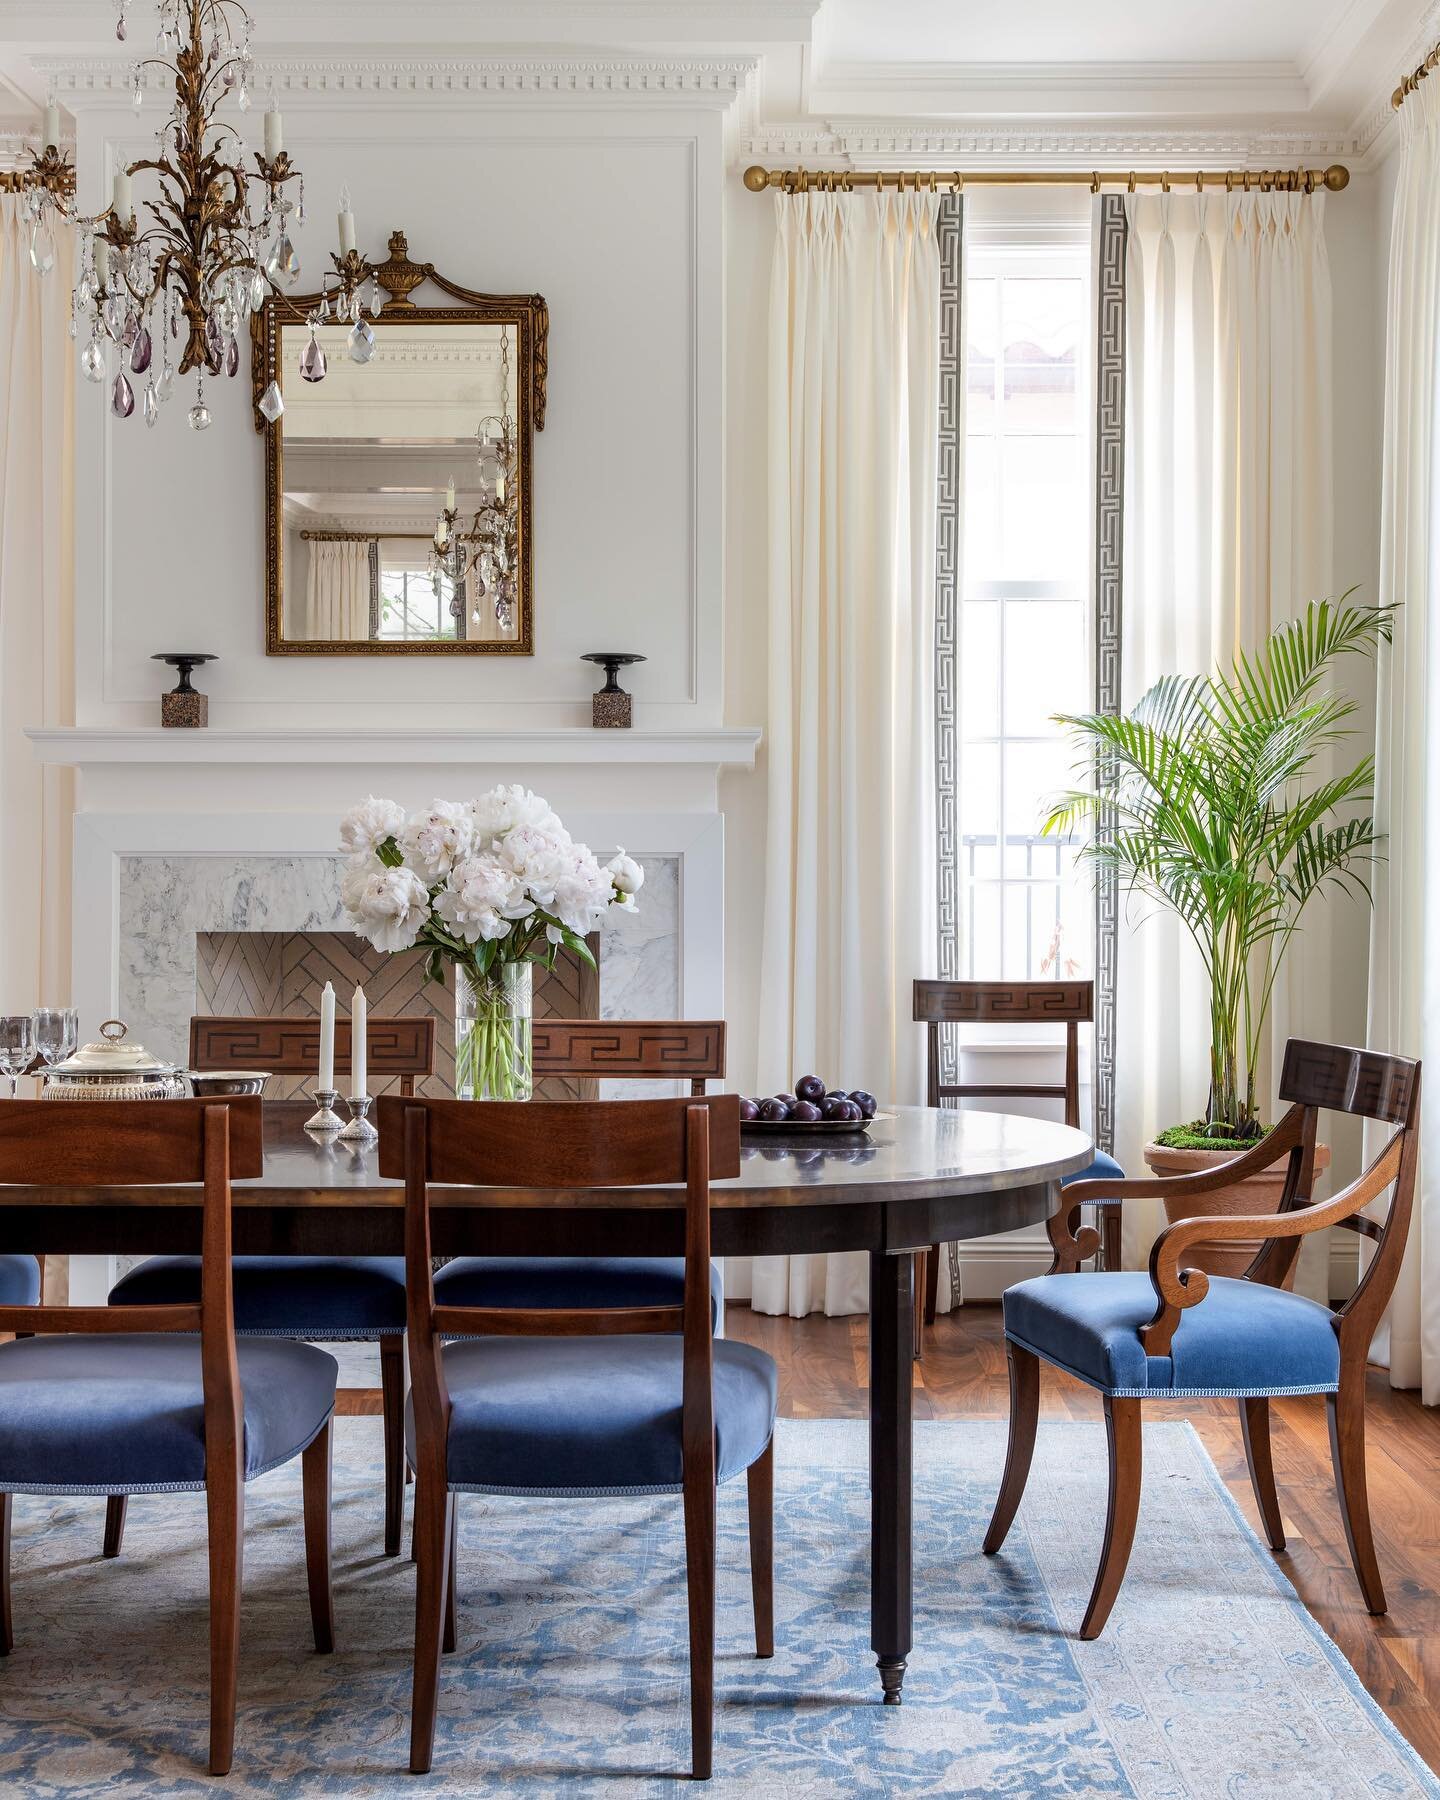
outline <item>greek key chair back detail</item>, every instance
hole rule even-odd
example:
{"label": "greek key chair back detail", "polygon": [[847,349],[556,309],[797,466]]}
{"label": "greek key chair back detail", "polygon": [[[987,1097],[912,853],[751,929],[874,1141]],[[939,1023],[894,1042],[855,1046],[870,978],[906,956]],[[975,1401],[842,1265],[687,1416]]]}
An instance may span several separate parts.
{"label": "greek key chair back detail", "polygon": [[708,1079],[723,1079],[726,1071],[726,1026],[724,1020],[626,1021],[571,1020],[548,1018],[535,1020],[532,1030],[532,1064],[535,1077],[574,1077],[592,1080],[672,1079],[689,1081],[692,1096],[704,1096]]}
{"label": "greek key chair back detail", "polygon": [[[1093,1020],[1093,982],[1087,981],[1012,983],[920,979],[913,985],[913,1019],[927,1026],[927,1106],[938,1107],[945,1098],[1055,1098],[1064,1102],[1064,1123],[1079,1128],[1079,1064],[1078,1025]],[[1064,1085],[1010,1084],[950,1084],[941,1082],[940,1033],[943,1025],[963,1023],[1040,1025],[1053,1022],[1066,1025]]]}
{"label": "greek key chair back detail", "polygon": [[[190,1066],[198,1071],[263,1070],[282,1075],[314,1075],[319,1063],[320,1022],[317,1016],[282,1017],[196,1016],[190,1020]],[[402,1097],[414,1095],[416,1078],[434,1073],[436,1020],[431,1016],[370,1017],[367,1032],[368,1073],[378,1080],[398,1075]],[[337,1016],[335,1027],[335,1058],[337,1070],[349,1068],[351,1055],[351,1021]]]}

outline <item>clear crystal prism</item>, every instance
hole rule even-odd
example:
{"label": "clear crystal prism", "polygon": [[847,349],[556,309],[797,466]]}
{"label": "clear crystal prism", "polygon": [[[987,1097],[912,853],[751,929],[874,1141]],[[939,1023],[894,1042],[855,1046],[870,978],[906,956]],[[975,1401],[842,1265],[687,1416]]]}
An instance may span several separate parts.
{"label": "clear crystal prism", "polygon": [[211,415],[204,401],[200,399],[190,410],[188,414],[188,423],[191,429],[197,431],[202,431],[208,428],[211,422]]}
{"label": "clear crystal prism", "polygon": [[153,379],[146,387],[143,398],[143,414],[147,427],[153,427],[157,424],[159,416],[159,403],[156,393],[155,385]]}
{"label": "clear crystal prism", "polygon": [[375,335],[371,327],[364,320],[357,320],[348,334],[347,345],[350,358],[358,364],[368,363],[374,355],[376,344]]}
{"label": "clear crystal prism", "polygon": [[323,380],[327,372],[327,364],[324,352],[313,332],[309,342],[301,353],[299,368],[302,378],[308,382],[317,383]]}
{"label": "clear crystal prism", "polygon": [[265,390],[259,402],[259,409],[268,422],[273,423],[284,413],[284,403],[282,394],[276,381],[272,380]]}
{"label": "clear crystal prism", "polygon": [[98,339],[92,339],[81,356],[82,369],[88,380],[99,383],[104,378],[106,366],[104,352]]}

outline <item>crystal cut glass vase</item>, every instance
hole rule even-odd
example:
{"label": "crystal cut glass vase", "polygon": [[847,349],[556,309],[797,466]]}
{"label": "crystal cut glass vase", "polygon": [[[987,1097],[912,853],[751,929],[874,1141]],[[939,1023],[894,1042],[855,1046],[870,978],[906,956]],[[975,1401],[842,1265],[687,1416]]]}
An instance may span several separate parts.
{"label": "crystal cut glass vase", "polygon": [[462,965],[457,967],[456,1002],[455,1089],[457,1098],[514,1101],[530,1100],[533,1088],[532,1055],[532,963],[524,961],[498,964],[484,976]]}

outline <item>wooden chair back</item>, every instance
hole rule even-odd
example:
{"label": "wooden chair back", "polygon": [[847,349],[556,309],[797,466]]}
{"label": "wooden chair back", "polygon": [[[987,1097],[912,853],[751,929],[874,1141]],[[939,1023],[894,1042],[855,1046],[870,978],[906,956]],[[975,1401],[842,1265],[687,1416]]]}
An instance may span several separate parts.
{"label": "wooden chair back", "polygon": [[532,1026],[532,1062],[534,1077],[572,1077],[587,1080],[688,1079],[692,1096],[704,1096],[708,1079],[723,1079],[726,1071],[726,1026],[724,1020],[614,1021],[538,1018]]}
{"label": "wooden chair back", "polygon": [[[738,1096],[623,1102],[485,1103],[383,1096],[379,1103],[379,1172],[405,1180],[407,1313],[418,1474],[444,1489],[450,1405],[441,1351],[444,1338],[458,1335],[585,1336],[683,1332],[682,1438],[692,1450],[708,1446],[713,1465],[712,1325],[710,1275],[710,1180],[739,1175],[740,1154]],[[436,1305],[433,1286],[429,1188],[432,1183],[574,1190],[684,1184],[686,1197],[684,1297],[682,1306],[539,1310]]]}
{"label": "wooden chair back", "polygon": [[[320,1036],[318,1015],[286,1017],[194,1016],[190,1022],[190,1067],[200,1071],[265,1070],[275,1075],[314,1075],[318,1067]],[[396,1017],[369,1017],[367,1031],[368,1072],[373,1079],[398,1076],[401,1095],[413,1096],[417,1077],[433,1074],[435,1054],[435,1017],[408,1015]],[[337,1016],[335,1023],[335,1060],[337,1069],[349,1067],[351,1057],[351,1021]]]}
{"label": "wooden chair back", "polygon": [[200,1303],[125,1306],[0,1306],[0,1331],[31,1334],[199,1332],[206,1422],[207,1468],[240,1471],[242,1409],[235,1344],[231,1266],[231,1178],[256,1178],[263,1170],[262,1115],[258,1097],[222,1100],[52,1102],[19,1100],[0,1105],[0,1182],[73,1188],[185,1184],[203,1184],[202,1274]]}
{"label": "wooden chair back", "polygon": [[[927,1026],[927,1106],[938,1107],[946,1098],[1045,1098],[1063,1100],[1065,1125],[1079,1128],[1079,1068],[1078,1025],[1094,1020],[1092,981],[998,982],[917,979],[913,987],[913,1019]],[[1064,1085],[1008,1084],[946,1084],[940,1078],[940,1031],[945,1024],[970,1023],[1039,1025],[1060,1022],[1066,1026]]]}

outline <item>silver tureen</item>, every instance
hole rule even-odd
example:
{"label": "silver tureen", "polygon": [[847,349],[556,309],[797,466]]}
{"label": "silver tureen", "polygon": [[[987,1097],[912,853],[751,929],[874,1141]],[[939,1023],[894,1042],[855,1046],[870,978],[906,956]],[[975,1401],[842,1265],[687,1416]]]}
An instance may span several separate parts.
{"label": "silver tureen", "polygon": [[138,1043],[125,1043],[127,1028],[120,1020],[107,1020],[100,1026],[100,1041],[86,1044],[68,1058],[52,1066],[46,1073],[41,1097],[48,1100],[139,1100],[187,1098],[191,1091],[187,1076],[173,1065],[156,1059]]}

